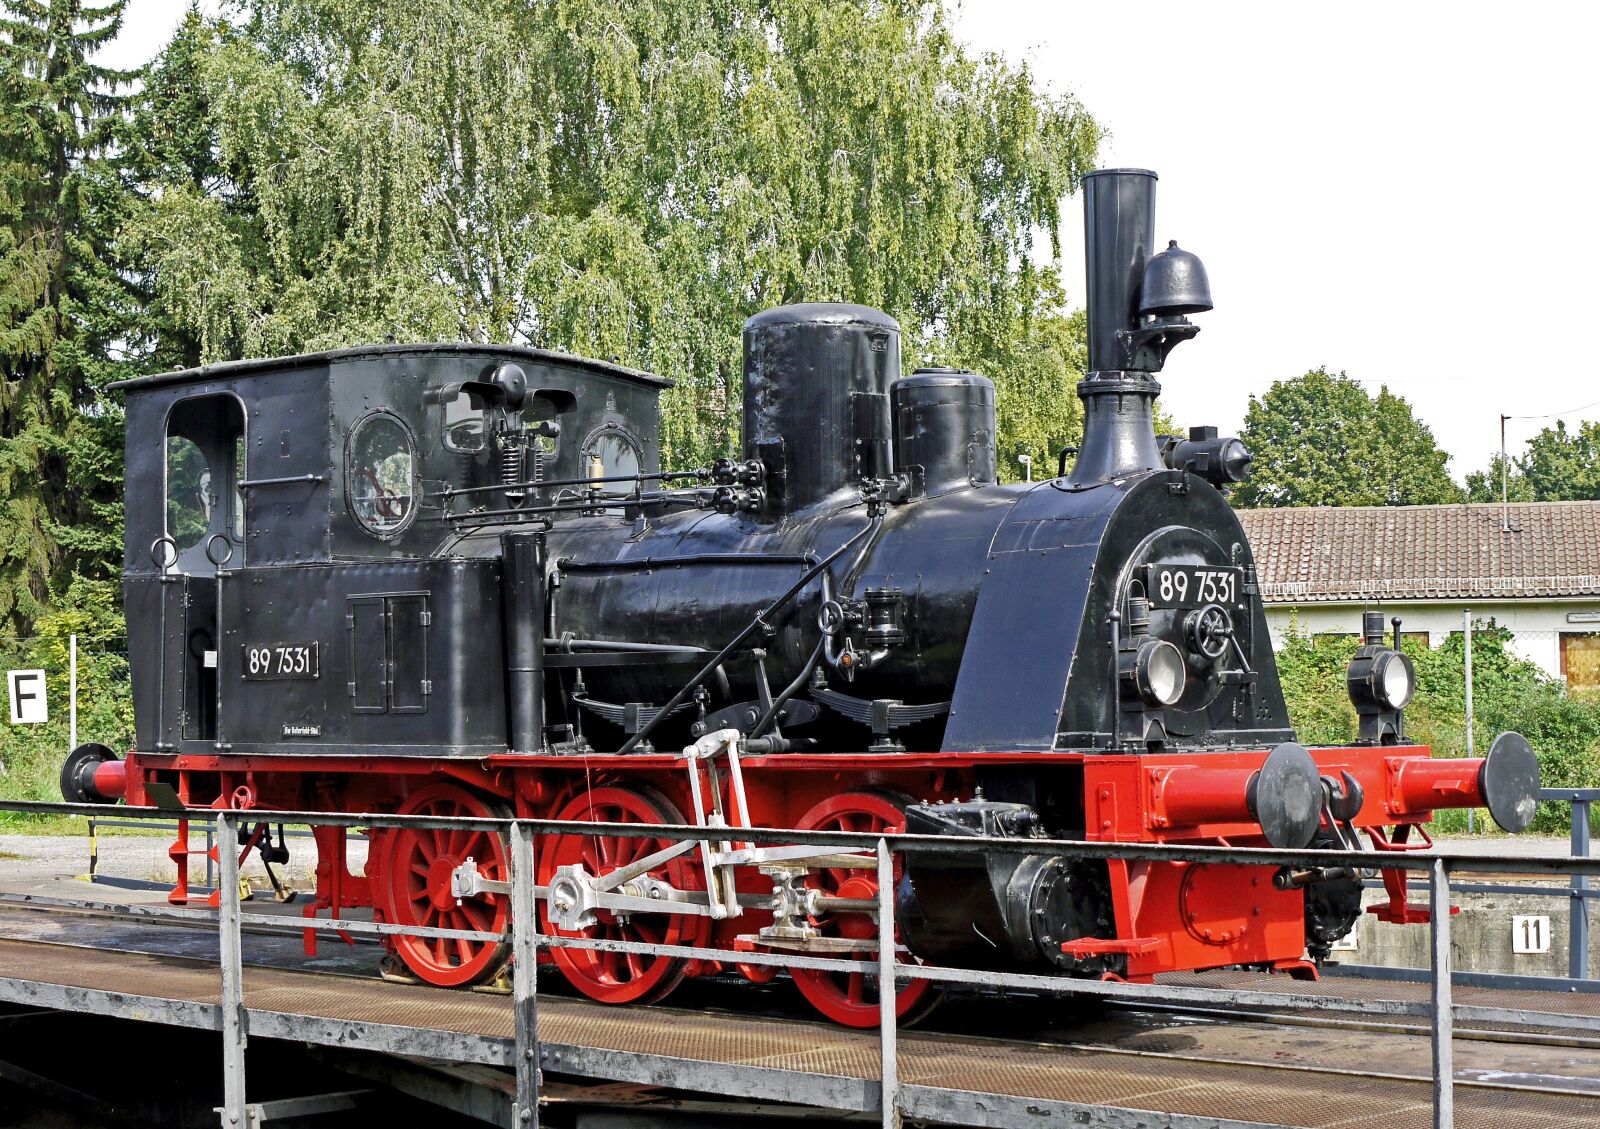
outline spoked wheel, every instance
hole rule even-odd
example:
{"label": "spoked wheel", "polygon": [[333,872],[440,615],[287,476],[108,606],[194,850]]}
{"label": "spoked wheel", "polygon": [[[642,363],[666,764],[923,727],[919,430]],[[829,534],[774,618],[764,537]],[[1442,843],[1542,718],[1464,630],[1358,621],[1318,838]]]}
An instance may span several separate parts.
{"label": "spoked wheel", "polygon": [[[659,1001],[679,985],[687,972],[686,960],[670,956],[552,946],[552,958],[569,982],[586,996],[605,1003],[634,1003]],[[699,915],[638,913],[620,914],[604,909],[595,910],[595,923],[580,931],[563,930],[551,919],[549,902],[541,903],[542,924],[548,935],[664,945],[704,946],[709,934],[709,918]],[[652,837],[624,838],[564,833],[550,841],[538,859],[539,884],[548,888],[560,867],[579,864],[588,875],[601,876],[672,845],[672,841]],[[654,824],[685,822],[680,811],[661,794],[644,787],[614,785],[594,788],[572,800],[555,818],[565,821]],[[703,889],[697,850],[649,869],[644,875],[680,890]]]}
{"label": "spoked wheel", "polygon": [[[380,851],[382,880],[376,893],[385,919],[392,924],[505,933],[509,922],[509,900],[491,892],[458,901],[452,892],[451,874],[469,857],[482,877],[497,881],[509,880],[508,848],[501,835],[484,831],[432,830],[403,827],[386,831]],[[439,986],[461,986],[486,982],[502,969],[510,950],[506,942],[396,935],[395,952],[416,977]],[[508,818],[507,808],[453,783],[437,783],[411,794],[398,810],[398,814],[449,817]]]}
{"label": "spoked wheel", "polygon": [[[861,962],[861,970],[848,973],[798,968],[790,974],[806,999],[825,1016],[841,1024],[861,1028],[879,1025],[879,978],[877,974],[878,953],[875,949],[841,955]],[[871,834],[901,832],[906,823],[899,797],[876,792],[854,792],[831,797],[814,806],[800,820],[798,830],[846,831]],[[875,871],[826,867],[806,877],[806,886],[828,895],[858,899],[877,899],[878,885]],[[906,978],[896,982],[895,1014],[902,1023],[912,1023],[926,1016],[940,1001],[943,995],[932,981]],[[877,937],[876,917],[860,912],[830,912],[808,919],[825,936],[869,941]],[[893,871],[897,882],[904,866],[898,858]]]}

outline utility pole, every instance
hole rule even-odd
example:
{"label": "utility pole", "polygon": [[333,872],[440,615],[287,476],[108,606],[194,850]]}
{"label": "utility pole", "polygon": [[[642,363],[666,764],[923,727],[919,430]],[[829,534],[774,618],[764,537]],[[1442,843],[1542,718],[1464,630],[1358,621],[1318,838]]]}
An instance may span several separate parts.
{"label": "utility pole", "polygon": [[1510,417],[1505,414],[1500,414],[1500,434],[1501,442],[1500,446],[1502,479],[1502,532],[1509,533],[1508,466],[1506,448],[1506,423]]}

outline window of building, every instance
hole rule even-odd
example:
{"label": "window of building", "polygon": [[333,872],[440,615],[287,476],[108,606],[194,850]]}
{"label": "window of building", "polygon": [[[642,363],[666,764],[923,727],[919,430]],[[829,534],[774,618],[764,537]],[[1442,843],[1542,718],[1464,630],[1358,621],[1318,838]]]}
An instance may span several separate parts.
{"label": "window of building", "polygon": [[362,527],[375,536],[385,538],[396,536],[406,528],[415,515],[417,469],[414,444],[410,432],[398,418],[386,412],[375,412],[358,423],[351,437],[346,470],[346,492],[351,513]]}
{"label": "window of building", "polygon": [[1571,691],[1600,691],[1600,632],[1562,632],[1560,636],[1560,656],[1561,670]]}
{"label": "window of building", "polygon": [[[1361,645],[1361,636],[1354,632],[1318,632],[1312,637],[1319,643],[1329,644],[1342,643],[1353,649]],[[1402,629],[1401,633],[1402,645],[1408,644],[1423,648],[1431,648],[1431,637],[1428,631],[1409,631]],[[1392,643],[1392,630],[1385,630],[1384,640],[1386,644]]]}

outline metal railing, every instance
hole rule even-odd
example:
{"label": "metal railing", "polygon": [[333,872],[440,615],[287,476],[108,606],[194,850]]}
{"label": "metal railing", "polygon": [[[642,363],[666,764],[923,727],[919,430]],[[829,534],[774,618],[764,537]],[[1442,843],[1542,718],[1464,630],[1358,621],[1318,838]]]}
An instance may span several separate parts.
{"label": "metal railing", "polygon": [[[1588,872],[1569,874],[1567,886],[1498,882],[1461,883],[1453,887],[1457,893],[1515,895],[1568,899],[1569,903],[1567,967],[1566,977],[1490,972],[1457,974],[1458,979],[1477,987],[1600,993],[1600,982],[1590,974],[1590,942],[1589,901],[1600,897],[1600,888],[1590,884]],[[1600,788],[1547,788],[1539,790],[1539,801],[1570,804],[1570,857],[1579,860],[1591,858],[1591,817],[1593,805],[1600,803]],[[1425,970],[1411,966],[1358,964],[1341,962],[1329,969],[1336,974],[1379,979],[1419,979]],[[1363,884],[1368,888],[1382,888],[1382,882],[1370,879]]]}
{"label": "metal railing", "polygon": [[[99,881],[100,830],[109,827],[156,831],[169,831],[176,837],[184,832],[177,819],[133,819],[90,816],[86,820],[86,833],[88,841],[88,865],[82,879],[91,883]],[[205,861],[204,886],[208,890],[214,887],[216,879],[216,862],[211,854],[216,843],[216,822],[214,818],[196,816],[188,821],[190,833],[203,831],[205,840],[204,857]],[[297,827],[285,827],[282,833],[285,838],[312,839],[311,832]],[[114,808],[119,812],[126,809]]]}
{"label": "metal railing", "polygon": [[[510,931],[506,933],[341,919],[308,919],[296,928],[511,944],[515,1083],[514,1123],[536,1129],[541,1075],[537,1033],[537,950],[564,947],[769,966],[856,972],[861,963],[780,951],[755,952],[538,933],[536,864],[538,836],[570,834],[677,842],[726,842],[820,848],[819,853],[870,853],[878,879],[877,916],[881,1123],[887,1129],[899,1129],[905,1109],[897,1074],[896,980],[914,979],[1035,992],[1087,995],[1148,1005],[1175,1004],[1426,1017],[1430,1025],[1434,1126],[1444,1129],[1454,1125],[1453,1031],[1456,1021],[1502,1023],[1565,1029],[1575,1021],[1571,1014],[1457,1004],[1453,1001],[1450,948],[1452,875],[1520,873],[1566,877],[1575,884],[1600,874],[1600,859],[1496,856],[1428,851],[1361,855],[1363,865],[1426,874],[1431,897],[1430,1002],[1360,999],[1303,993],[1120,982],[930,966],[903,960],[896,951],[893,855],[908,850],[936,854],[1006,851],[1084,859],[1308,868],[1350,865],[1349,852],[882,834],[759,828],[303,812],[194,810],[181,813],[190,818],[216,818],[220,841],[232,844],[239,827],[262,819],[299,825],[484,831],[505,836],[509,844]],[[220,961],[224,1074],[223,1129],[254,1129],[257,1109],[246,1098],[245,1048],[250,1027],[244,989],[241,931],[246,924],[283,925],[281,916],[243,911],[239,893],[239,854],[229,849],[220,853]],[[95,814],[91,805],[2,802],[0,809],[41,814]],[[178,812],[124,808],[118,814],[137,818],[170,818]]]}

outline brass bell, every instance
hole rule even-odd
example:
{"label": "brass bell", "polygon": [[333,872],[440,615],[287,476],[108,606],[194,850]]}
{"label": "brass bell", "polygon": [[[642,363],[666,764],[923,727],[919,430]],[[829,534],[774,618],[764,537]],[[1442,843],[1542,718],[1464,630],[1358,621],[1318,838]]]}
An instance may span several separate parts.
{"label": "brass bell", "polygon": [[1211,310],[1213,306],[1206,270],[1198,256],[1180,249],[1175,241],[1170,241],[1167,249],[1153,256],[1147,261],[1142,279],[1140,313],[1160,317],[1189,314]]}

